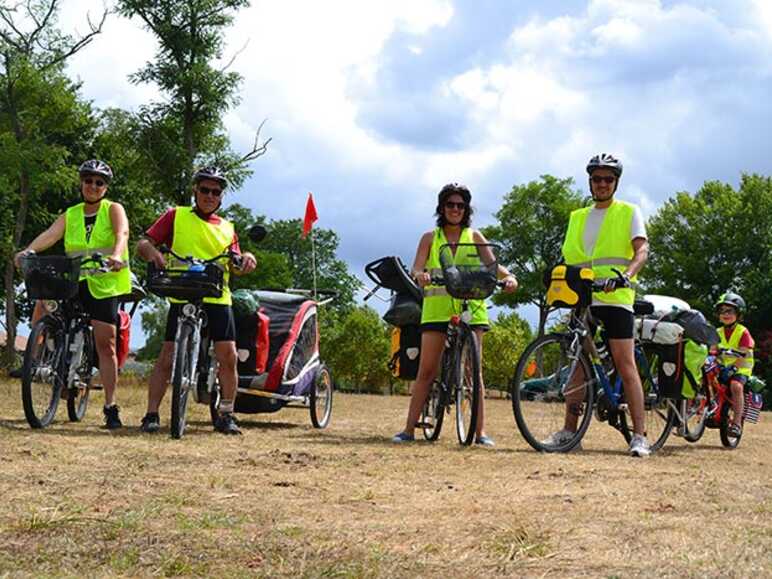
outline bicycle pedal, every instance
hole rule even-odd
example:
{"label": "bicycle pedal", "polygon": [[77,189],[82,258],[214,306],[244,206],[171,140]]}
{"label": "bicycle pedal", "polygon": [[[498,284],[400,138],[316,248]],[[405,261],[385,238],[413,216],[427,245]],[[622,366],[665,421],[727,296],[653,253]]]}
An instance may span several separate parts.
{"label": "bicycle pedal", "polygon": [[422,422],[418,421],[420,422],[416,422],[415,427],[418,428],[434,428],[434,424],[426,422]]}
{"label": "bicycle pedal", "polygon": [[626,403],[620,403],[617,408],[618,408],[618,410],[623,412],[628,410],[628,404]]}

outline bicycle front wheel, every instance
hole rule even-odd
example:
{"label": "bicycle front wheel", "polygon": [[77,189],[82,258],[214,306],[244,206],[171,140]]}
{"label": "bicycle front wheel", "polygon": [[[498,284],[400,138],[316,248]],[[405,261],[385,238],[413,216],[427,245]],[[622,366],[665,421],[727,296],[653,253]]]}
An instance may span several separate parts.
{"label": "bicycle front wheel", "polygon": [[[67,383],[67,409],[69,421],[78,422],[82,420],[86,412],[91,387],[94,346],[92,333],[83,328],[78,331],[81,333],[83,346],[80,352],[76,352],[69,360],[69,368],[75,367],[73,379]],[[67,368],[68,379],[70,372]]]}
{"label": "bicycle front wheel", "polygon": [[427,399],[422,410],[420,421],[425,439],[429,441],[435,441],[439,438],[442,428],[445,411],[441,387],[439,382],[436,380],[431,384]]}
{"label": "bicycle front wheel", "polygon": [[515,420],[518,428],[525,439],[535,450],[543,452],[568,452],[579,444],[590,424],[595,391],[597,381],[588,359],[578,343],[572,347],[568,337],[555,334],[550,334],[541,337],[531,343],[520,357],[512,384],[511,395]]}
{"label": "bicycle front wheel", "polygon": [[684,400],[681,404],[681,408],[683,435],[686,441],[693,443],[699,441],[705,431],[709,408],[710,396],[706,386],[703,382],[694,399],[690,399]]}
{"label": "bicycle front wheel", "polygon": [[479,351],[476,334],[471,329],[460,333],[456,361],[454,381],[455,385],[456,424],[457,437],[461,445],[470,445],[474,441],[479,413],[481,382]]}
{"label": "bicycle front wheel", "polygon": [[181,328],[175,351],[175,362],[172,380],[171,423],[171,438],[179,439],[183,436],[186,425],[186,414],[190,390],[196,386],[195,379],[195,370],[198,351],[194,344],[193,335],[194,329],[189,323],[183,323]]}
{"label": "bicycle front wheel", "polygon": [[36,323],[28,339],[23,362],[21,391],[25,418],[31,427],[37,429],[46,427],[53,421],[61,395],[62,382],[61,378],[64,349],[64,332],[46,317]]}

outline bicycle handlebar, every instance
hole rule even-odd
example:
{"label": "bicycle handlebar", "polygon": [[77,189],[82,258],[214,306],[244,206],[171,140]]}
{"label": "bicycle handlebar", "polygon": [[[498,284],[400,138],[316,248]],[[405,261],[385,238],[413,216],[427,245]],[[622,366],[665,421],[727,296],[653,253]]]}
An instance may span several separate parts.
{"label": "bicycle handlebar", "polygon": [[175,252],[167,246],[162,244],[157,249],[163,254],[168,254],[182,262],[191,265],[206,265],[214,263],[224,258],[229,258],[233,264],[237,269],[241,269],[243,261],[243,256],[230,249],[228,249],[219,255],[209,259],[196,258],[192,256],[183,257]]}

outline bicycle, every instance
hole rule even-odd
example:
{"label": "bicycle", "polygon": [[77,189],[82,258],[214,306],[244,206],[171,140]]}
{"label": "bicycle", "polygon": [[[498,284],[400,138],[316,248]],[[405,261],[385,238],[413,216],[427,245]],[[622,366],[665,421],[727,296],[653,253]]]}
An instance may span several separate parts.
{"label": "bicycle", "polygon": [[[487,299],[501,283],[496,280],[497,266],[494,252],[499,250],[499,246],[494,244],[479,244],[456,243],[442,245],[439,253],[443,277],[432,276],[432,284],[445,287],[451,297],[461,300],[461,313],[451,318],[448,324],[445,345],[441,360],[440,375],[432,384],[418,424],[427,440],[434,441],[438,439],[442,428],[445,413],[450,413],[450,406],[455,404],[456,416],[456,432],[460,445],[470,445],[474,441],[480,401],[481,377],[480,349],[475,332],[470,324],[473,313],[470,308],[470,300]],[[464,261],[478,262],[467,265],[457,263]]]}
{"label": "bicycle", "polygon": [[158,269],[152,261],[148,263],[147,282],[148,290],[160,297],[177,299],[185,302],[181,308],[177,322],[171,372],[172,393],[170,430],[172,438],[179,439],[183,436],[186,426],[189,394],[193,389],[195,399],[209,397],[213,424],[217,417],[216,405],[220,398],[217,377],[217,362],[208,336],[201,337],[207,314],[203,308],[205,298],[222,296],[225,269],[219,262],[228,258],[238,269],[241,264],[241,256],[229,249],[209,260],[179,255],[166,246],[160,246],[159,251],[177,260],[173,267]]}
{"label": "bicycle", "polygon": [[43,300],[47,314],[33,326],[25,351],[21,382],[22,400],[25,417],[30,426],[35,429],[45,428],[53,422],[61,397],[65,394],[69,421],[76,422],[82,420],[86,411],[92,385],[93,369],[98,367],[94,338],[89,316],[83,309],[78,299],[79,279],[82,266],[91,262],[98,267],[90,269],[94,273],[105,273],[110,271],[99,252],[87,258],[76,257],[25,255],[20,261],[28,298]]}
{"label": "bicycle", "polygon": [[[698,442],[704,434],[706,428],[718,429],[722,445],[733,450],[738,446],[742,437],[742,430],[739,436],[734,436],[728,432],[734,418],[734,412],[731,389],[729,385],[732,376],[736,370],[735,366],[726,367],[719,364],[717,356],[709,355],[703,366],[703,376],[696,397],[692,400],[684,400],[681,405],[679,416],[680,421],[679,432],[688,442]],[[740,422],[743,429],[748,410],[750,399],[749,393],[745,395],[745,410]],[[721,351],[733,357],[744,357],[743,353],[735,350],[724,349]]]}
{"label": "bicycle", "polygon": [[[593,412],[598,420],[605,422],[620,432],[629,444],[633,435],[632,422],[624,395],[623,385],[602,336],[597,340],[591,332],[590,306],[593,292],[602,291],[606,282],[592,281],[592,270],[584,270],[577,287],[572,289],[577,297],[564,328],[537,338],[525,349],[518,362],[511,389],[513,412],[518,429],[531,447],[540,452],[567,452],[579,445],[589,426]],[[675,402],[661,394],[655,372],[658,365],[656,348],[649,348],[636,339],[634,354],[643,385],[646,428],[648,434],[652,435],[651,450],[655,451],[662,447],[669,436],[676,419]],[[558,440],[554,434],[563,431],[567,412],[577,418],[577,430]],[[647,302],[635,302],[634,315],[639,316],[650,313],[652,308]],[[619,286],[628,282],[617,272]]]}

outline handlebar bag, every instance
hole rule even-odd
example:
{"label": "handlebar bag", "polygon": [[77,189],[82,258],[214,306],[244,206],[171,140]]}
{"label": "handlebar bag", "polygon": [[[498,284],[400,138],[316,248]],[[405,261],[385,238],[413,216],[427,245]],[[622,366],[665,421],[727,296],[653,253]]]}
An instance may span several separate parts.
{"label": "handlebar bag", "polygon": [[545,272],[544,281],[547,291],[547,304],[551,307],[558,307],[569,308],[590,306],[592,299],[592,283],[594,276],[592,269],[560,264]]}

